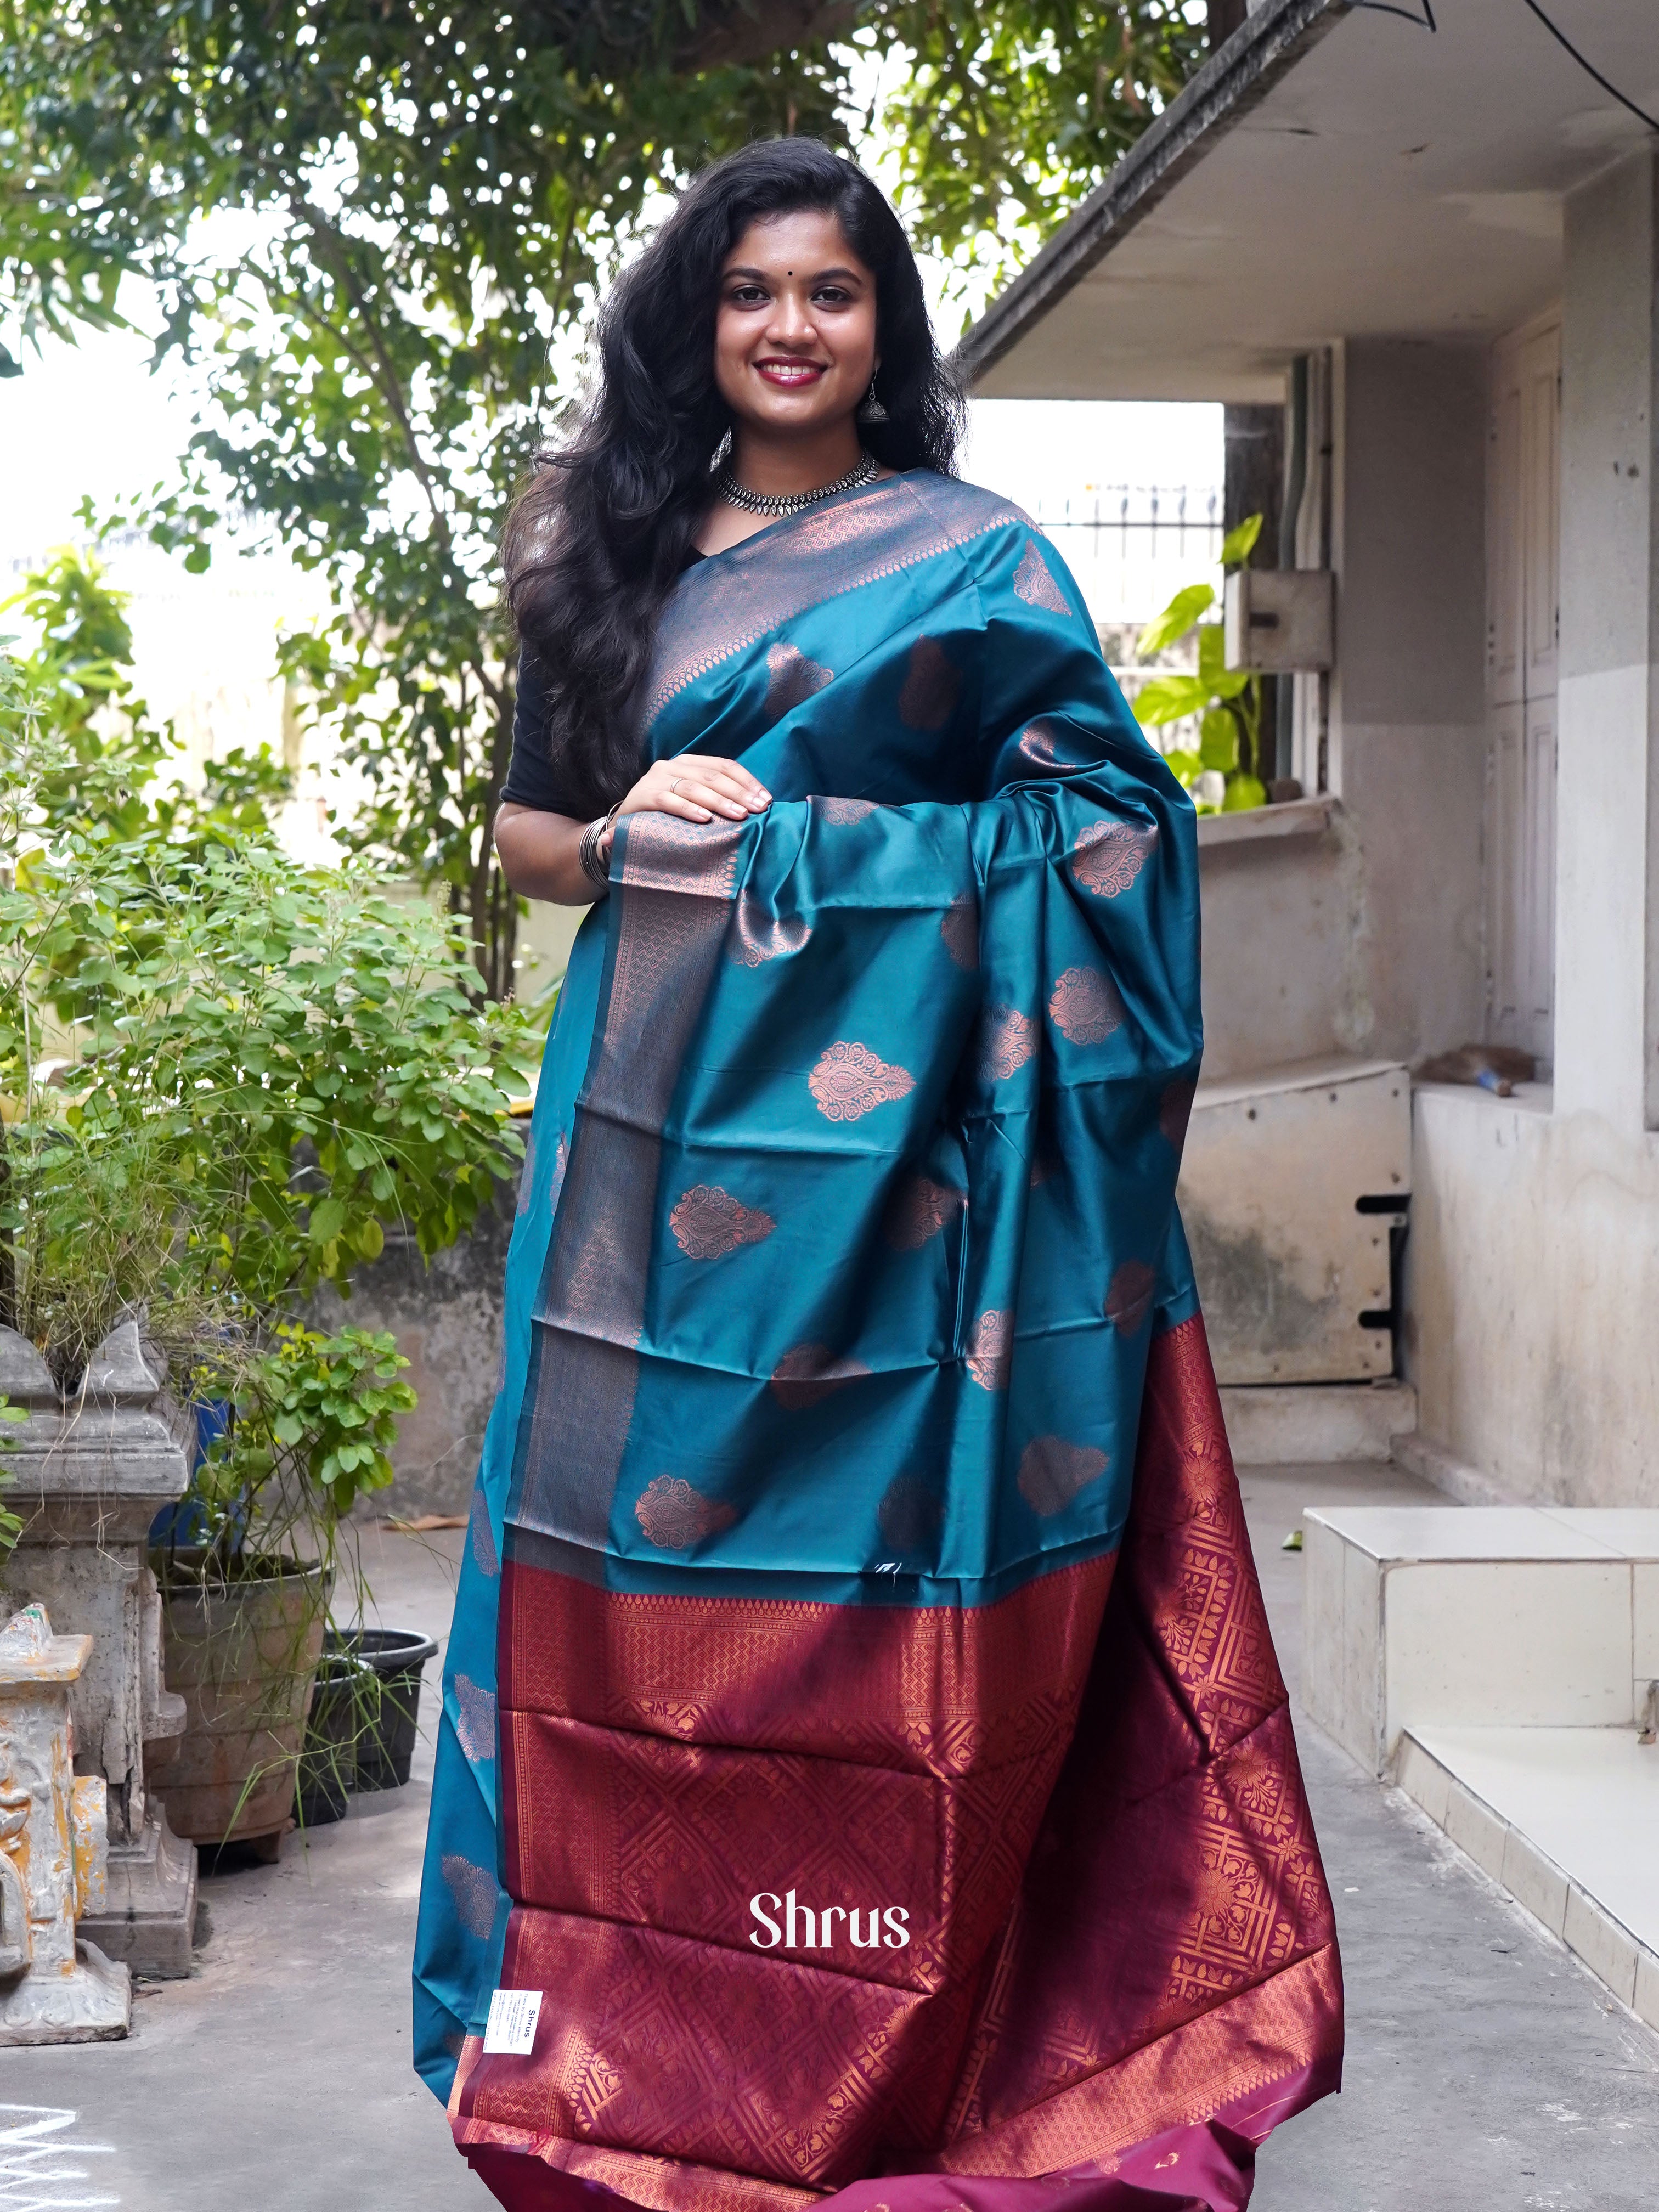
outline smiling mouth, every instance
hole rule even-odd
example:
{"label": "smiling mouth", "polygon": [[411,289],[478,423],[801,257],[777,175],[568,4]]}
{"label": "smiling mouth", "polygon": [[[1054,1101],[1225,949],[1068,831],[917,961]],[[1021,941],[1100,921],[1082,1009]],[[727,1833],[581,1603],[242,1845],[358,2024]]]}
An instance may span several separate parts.
{"label": "smiling mouth", "polygon": [[792,362],[775,359],[755,363],[757,373],[767,380],[779,386],[791,387],[802,386],[817,380],[827,372],[826,365],[811,362]]}

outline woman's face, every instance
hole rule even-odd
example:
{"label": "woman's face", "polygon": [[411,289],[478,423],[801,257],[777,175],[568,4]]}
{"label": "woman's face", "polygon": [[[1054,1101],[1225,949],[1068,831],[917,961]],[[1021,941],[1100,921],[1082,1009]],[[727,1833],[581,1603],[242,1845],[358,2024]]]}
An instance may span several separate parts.
{"label": "woman's face", "polygon": [[850,247],[835,216],[824,211],[800,210],[755,222],[740,238],[723,269],[715,334],[716,381],[738,423],[776,436],[812,434],[853,414],[866,394],[876,367],[877,280]]}

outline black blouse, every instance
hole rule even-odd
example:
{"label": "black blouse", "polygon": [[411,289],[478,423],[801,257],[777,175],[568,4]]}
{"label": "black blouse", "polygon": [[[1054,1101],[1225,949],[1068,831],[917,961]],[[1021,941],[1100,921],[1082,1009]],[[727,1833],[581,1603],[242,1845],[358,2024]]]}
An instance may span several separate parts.
{"label": "black blouse", "polygon": [[[546,686],[544,665],[530,647],[522,645],[519,659],[512,750],[507,774],[501,793],[502,801],[581,819],[587,811],[574,783],[546,749]],[[684,563],[686,568],[706,556],[692,547]]]}

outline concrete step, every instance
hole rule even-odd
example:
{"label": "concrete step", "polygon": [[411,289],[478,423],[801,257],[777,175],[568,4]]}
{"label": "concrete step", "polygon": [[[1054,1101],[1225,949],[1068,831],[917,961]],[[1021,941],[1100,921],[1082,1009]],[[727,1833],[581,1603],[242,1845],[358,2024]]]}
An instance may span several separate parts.
{"label": "concrete step", "polygon": [[1419,1726],[1405,1732],[1398,1757],[1398,1784],[1450,1838],[1650,2025],[1659,2026],[1659,1745],[1643,1746],[1632,1729]]}
{"label": "concrete step", "polygon": [[1369,1382],[1222,1386],[1219,1396],[1235,1464],[1254,1466],[1388,1461],[1401,1437],[1416,1428],[1417,1399],[1413,1387],[1403,1382],[1388,1380]]}
{"label": "concrete step", "polygon": [[1305,1512],[1304,1695],[1309,1714],[1375,1775],[1389,1771],[1404,1731],[1437,1726],[1635,1727],[1650,1680],[1659,1676],[1659,1510],[1446,1507],[1340,1507]]}

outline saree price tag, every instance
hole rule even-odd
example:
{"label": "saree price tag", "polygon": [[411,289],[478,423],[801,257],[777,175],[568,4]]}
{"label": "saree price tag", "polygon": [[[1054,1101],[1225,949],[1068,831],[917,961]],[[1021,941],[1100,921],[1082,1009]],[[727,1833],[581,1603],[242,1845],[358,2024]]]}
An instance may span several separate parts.
{"label": "saree price tag", "polygon": [[483,2046],[485,2055],[528,2056],[532,2052],[543,1991],[498,1989],[492,1994]]}

